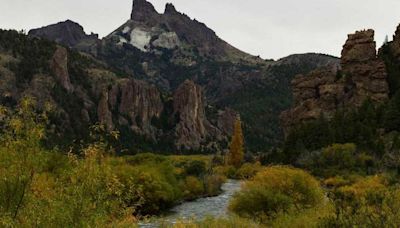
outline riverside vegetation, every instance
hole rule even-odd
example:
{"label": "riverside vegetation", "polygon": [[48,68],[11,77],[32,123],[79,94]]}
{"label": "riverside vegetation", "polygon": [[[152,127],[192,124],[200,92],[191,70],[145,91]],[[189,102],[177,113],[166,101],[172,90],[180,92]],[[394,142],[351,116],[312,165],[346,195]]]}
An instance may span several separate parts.
{"label": "riverside vegetation", "polygon": [[[62,226],[79,227],[134,226],[140,218],[161,213],[179,202],[218,194],[221,186],[226,177],[247,179],[242,190],[234,196],[229,207],[230,211],[237,215],[226,219],[210,218],[203,221],[184,221],[168,226],[181,227],[259,227],[265,226],[280,227],[342,227],[357,226],[370,227],[399,226],[400,189],[397,185],[397,173],[385,172],[375,172],[369,168],[369,159],[367,155],[354,156],[357,150],[355,144],[335,144],[323,149],[322,156],[314,165],[306,168],[318,177],[313,177],[309,172],[287,166],[262,166],[260,162],[246,163],[242,160],[223,159],[217,156],[164,156],[152,154],[140,154],[133,156],[115,156],[113,148],[107,144],[102,126],[91,127],[93,143],[82,147],[80,151],[63,152],[56,149],[47,149],[42,143],[46,136],[47,113],[52,110],[48,105],[46,111],[37,114],[34,108],[35,101],[29,97],[23,100],[14,113],[2,108],[0,113],[2,129],[0,156],[0,224],[5,227]],[[229,156],[236,157],[233,153],[243,154],[240,126],[239,120],[232,140],[240,142],[232,147]],[[118,137],[118,133],[108,133],[108,138]]]}
{"label": "riverside vegetation", "polygon": [[[124,44],[121,50],[109,43],[111,50],[100,60],[46,40],[27,36],[15,31],[0,31],[0,128],[0,227],[136,227],[141,219],[160,215],[178,203],[220,194],[221,186],[227,178],[243,180],[242,190],[234,195],[229,205],[230,217],[188,221],[180,221],[175,224],[161,224],[160,227],[217,227],[400,227],[400,63],[400,25],[392,42],[385,43],[377,56],[373,30],[359,32],[349,36],[349,45],[345,45],[342,70],[337,70],[338,59],[324,56],[294,56],[278,61],[265,61],[257,58],[248,63],[224,62],[212,55],[198,60],[198,53],[191,57],[201,65],[180,65],[169,60],[183,60],[179,49],[163,50],[162,55],[144,54],[132,45]],[[130,82],[136,85],[121,69],[127,68],[147,79],[167,79],[175,87],[185,80],[195,77],[201,85],[209,85],[207,99],[219,97],[221,83],[227,78],[239,83],[245,79],[244,87],[236,89],[221,100],[214,100],[213,105],[205,107],[201,93],[191,93],[196,109],[184,102],[184,108],[174,110],[171,90],[164,95],[145,82],[139,83],[146,105],[153,102],[144,95],[154,95],[166,110],[157,116],[136,115],[128,121],[123,121],[131,111],[109,110],[106,93],[115,83]],[[222,147],[230,152],[217,154],[212,148],[205,150],[190,150],[192,154],[210,153],[214,155],[165,156],[160,153],[176,154],[171,143],[177,126],[182,129],[202,123],[196,128],[200,132],[211,126],[206,117],[216,126],[232,125],[230,120],[238,113],[218,110],[218,104],[232,108],[240,113],[244,124],[236,117],[230,144],[224,137]],[[315,103],[303,102],[299,107],[314,115],[290,126],[284,139],[278,140],[281,135],[277,113],[290,106],[289,81],[298,72],[306,73],[329,63],[334,63],[327,71],[316,71],[307,76],[296,77],[299,97]],[[157,145],[129,131],[132,127],[158,129],[164,133]],[[145,0],[134,0],[150,10],[144,10],[159,21],[160,17]],[[188,113],[203,113],[203,118],[180,118],[177,114],[184,110]],[[48,62],[65,62],[58,67],[66,71],[56,76]],[[197,134],[185,142],[213,139],[212,134]],[[168,12],[178,16],[183,25],[188,25],[190,19],[178,13],[169,5]],[[384,95],[378,102],[368,98],[369,90],[379,90],[374,95]],[[64,50],[65,57],[54,58],[56,50]],[[184,36],[197,37],[201,33],[195,33],[182,31]],[[307,109],[316,105],[329,114]],[[187,91],[195,91],[199,87],[189,82]],[[113,128],[112,124],[120,122],[125,128]],[[218,121],[220,112],[230,116]],[[115,105],[120,102],[118,92],[114,98]],[[103,118],[109,127],[98,124]],[[103,74],[88,75],[94,70]],[[126,108],[135,103],[127,100]],[[96,83],[108,85],[96,88]],[[195,21],[196,28],[204,26]],[[341,108],[338,103],[347,103]],[[76,90],[68,91],[72,85]],[[155,154],[142,151],[160,152]],[[220,57],[228,57],[222,52]],[[124,90],[129,94],[134,90]],[[156,84],[165,80],[156,80]]]}
{"label": "riverside vegetation", "polygon": [[[33,100],[28,98],[23,100],[16,111],[11,113],[2,107],[0,115],[1,119],[2,133],[0,151],[0,227],[46,227],[59,226],[80,227],[117,226],[135,223],[138,218],[159,213],[183,200],[190,200],[198,197],[218,194],[221,185],[224,181],[224,177],[214,172],[210,158],[206,156],[165,156],[150,154],[141,154],[134,156],[124,156],[116,157],[113,150],[102,137],[98,137],[102,131],[102,127],[92,127],[94,143],[84,147],[79,151],[71,151],[64,153],[55,149],[46,149],[42,143],[46,136],[46,129],[47,113],[35,113]],[[117,133],[110,135],[114,137],[118,137]]]}

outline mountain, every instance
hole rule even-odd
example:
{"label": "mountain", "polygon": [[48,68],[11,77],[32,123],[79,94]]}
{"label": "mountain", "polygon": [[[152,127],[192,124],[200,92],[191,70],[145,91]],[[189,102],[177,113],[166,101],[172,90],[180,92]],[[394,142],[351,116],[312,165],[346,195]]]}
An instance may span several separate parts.
{"label": "mountain", "polygon": [[[75,24],[68,21],[33,30],[28,33],[33,37],[40,37],[52,40],[78,51],[84,52],[115,73],[116,77],[125,77],[145,81],[150,85],[155,86],[167,103],[178,89],[189,80],[202,88],[204,110],[207,121],[195,127],[202,137],[210,138],[211,132],[215,132],[214,128],[209,128],[207,136],[200,132],[210,123],[214,126],[218,126],[218,119],[226,109],[232,119],[232,112],[239,113],[244,123],[244,130],[247,148],[251,151],[265,151],[281,142],[283,138],[282,130],[279,123],[279,113],[291,106],[291,98],[290,81],[296,74],[305,74],[319,67],[339,64],[339,60],[335,57],[314,53],[294,55],[275,61],[252,56],[233,47],[218,37],[215,32],[202,23],[192,19],[186,15],[177,11],[172,4],[167,4],[164,13],[159,14],[150,3],[144,0],[134,0],[130,19],[109,35],[101,40],[94,39],[93,35],[84,34],[83,29]],[[108,119],[112,110],[101,115]],[[120,121],[118,116],[111,126]],[[151,127],[147,127],[143,132],[148,132]],[[75,28],[66,31],[65,27]],[[111,82],[110,87],[114,86]]]}
{"label": "mountain", "polygon": [[74,48],[80,51],[90,52],[95,53],[100,41],[97,34],[86,34],[82,26],[70,20],[66,21],[44,27],[37,29],[33,29],[29,31],[28,35],[36,37],[45,38],[48,40],[51,40],[68,47]]}
{"label": "mountain", "polygon": [[133,152],[143,150],[165,152],[177,151],[188,152],[193,151],[202,152],[223,150],[219,144],[227,142],[236,114],[229,110],[218,110],[218,114],[213,120],[213,125],[206,116],[203,89],[192,81],[187,80],[171,93],[161,93],[158,88],[144,81],[134,79],[125,75],[118,75],[104,63],[89,56],[73,51],[49,41],[30,37],[15,31],[0,31],[0,100],[2,105],[12,109],[26,96],[33,97],[37,102],[37,109],[42,110],[51,109],[48,144],[68,145],[77,140],[90,140],[90,131],[89,127],[97,123],[105,124],[107,131],[118,130],[121,134],[120,140],[114,144],[116,148]]}
{"label": "mountain", "polygon": [[108,36],[106,39],[114,39],[120,45],[128,43],[144,52],[158,52],[162,49],[179,49],[182,55],[190,59],[194,54],[203,57],[208,57],[217,60],[241,61],[246,59],[256,61],[261,59],[254,57],[235,48],[219,38],[214,31],[209,28],[204,24],[190,18],[186,15],[178,12],[172,4],[168,3],[163,14],[159,14],[150,3],[145,0],[134,0],[133,7],[130,20],[129,20],[119,28]]}

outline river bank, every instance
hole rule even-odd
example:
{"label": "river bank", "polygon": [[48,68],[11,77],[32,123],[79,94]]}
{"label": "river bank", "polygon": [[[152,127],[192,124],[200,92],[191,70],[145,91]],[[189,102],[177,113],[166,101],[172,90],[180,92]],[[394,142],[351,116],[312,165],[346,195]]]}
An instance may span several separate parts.
{"label": "river bank", "polygon": [[219,196],[201,198],[194,201],[189,202],[185,202],[171,209],[167,215],[157,218],[150,222],[143,222],[139,223],[139,227],[146,228],[154,228],[159,227],[161,223],[166,224],[173,224],[178,221],[195,219],[193,220],[201,220],[209,216],[221,218],[222,217],[227,217],[228,213],[227,209],[230,200],[235,193],[240,190],[242,181],[229,179],[222,186],[222,192]]}

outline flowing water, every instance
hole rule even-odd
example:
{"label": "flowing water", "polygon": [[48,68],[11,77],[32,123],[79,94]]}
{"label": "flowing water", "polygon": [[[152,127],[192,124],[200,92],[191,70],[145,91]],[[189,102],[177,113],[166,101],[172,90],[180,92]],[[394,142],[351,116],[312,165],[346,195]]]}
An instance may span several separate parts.
{"label": "flowing water", "polygon": [[158,227],[159,221],[163,221],[163,223],[172,224],[178,221],[186,220],[191,219],[201,220],[208,216],[217,217],[226,217],[228,204],[234,193],[241,189],[241,182],[236,180],[228,180],[222,187],[223,192],[220,195],[213,197],[200,198],[200,199],[190,202],[185,202],[171,209],[170,213],[154,222],[148,223],[140,223],[138,227],[149,228]]}

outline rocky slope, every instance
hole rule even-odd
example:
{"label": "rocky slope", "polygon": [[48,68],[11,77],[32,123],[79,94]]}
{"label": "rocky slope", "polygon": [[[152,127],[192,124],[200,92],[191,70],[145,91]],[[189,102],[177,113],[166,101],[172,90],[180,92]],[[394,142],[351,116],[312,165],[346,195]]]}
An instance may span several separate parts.
{"label": "rocky slope", "polygon": [[134,0],[130,19],[125,24],[109,35],[106,39],[113,39],[117,41],[119,45],[128,43],[144,52],[158,52],[162,49],[167,49],[171,50],[176,48],[180,50],[182,55],[190,58],[190,53],[184,53],[187,52],[196,51],[199,56],[222,60],[240,60],[246,58],[256,58],[245,53],[233,47],[218,37],[215,32],[202,23],[192,19],[186,15],[177,11],[171,3],[166,4],[164,13],[160,14],[154,9],[153,5],[145,0]]}
{"label": "rocky slope", "polygon": [[[118,76],[106,66],[91,58],[47,41],[43,41],[10,31],[0,31],[0,92],[1,104],[11,108],[18,104],[21,98],[28,96],[35,98],[39,109],[43,109],[49,105],[54,108],[51,115],[52,140],[62,140],[71,141],[88,137],[89,126],[98,123],[104,124],[108,131],[119,130],[123,139],[117,146],[121,149],[138,150],[149,149],[155,151],[162,149],[166,152],[175,150],[186,151],[222,150],[220,143],[226,144],[228,133],[225,125],[233,125],[234,119],[216,118],[215,127],[210,123],[205,114],[206,105],[201,87],[197,85],[192,81],[186,81],[172,94],[162,94],[158,88],[146,82],[122,76]],[[35,63],[31,66],[25,66],[25,61],[31,61],[29,47],[44,53],[32,53],[43,57],[42,63]],[[18,73],[26,67],[33,72]],[[8,46],[12,41],[16,45]],[[129,148],[132,143],[135,148]]]}
{"label": "rocky slope", "polygon": [[293,126],[305,121],[316,120],[322,116],[329,119],[338,110],[359,107],[368,99],[375,103],[382,103],[388,100],[389,96],[389,88],[387,78],[387,71],[384,61],[379,58],[376,53],[376,44],[374,40],[374,30],[366,30],[350,34],[343,48],[340,68],[333,66],[316,70],[306,75],[298,75],[293,79],[292,84],[294,100],[294,107],[282,113],[281,117],[286,133]]}
{"label": "rocky slope", "polygon": [[[73,48],[90,54],[120,75],[127,75],[131,78],[143,80],[157,87],[162,94],[172,94],[188,79],[203,88],[204,101],[208,104],[205,109],[206,115],[214,125],[218,125],[218,119],[223,110],[227,108],[240,114],[244,123],[246,140],[248,148],[253,151],[264,151],[280,142],[282,138],[282,131],[279,125],[279,113],[290,106],[291,100],[289,84],[294,75],[306,73],[320,67],[339,63],[338,59],[330,56],[315,54],[294,55],[277,61],[266,61],[238,50],[219,38],[216,33],[202,23],[192,19],[186,15],[177,11],[172,4],[167,4],[165,10],[162,14],[158,13],[150,3],[144,0],[134,0],[131,16],[128,21],[102,40],[93,42],[97,45],[86,45],[87,35],[83,35],[83,30],[75,26],[81,38],[74,42],[79,44],[71,45],[70,36],[58,29],[49,30],[48,28],[69,26],[69,21],[32,31],[30,34],[57,41]],[[107,120],[110,116],[107,111],[101,114]],[[210,134],[197,134],[209,138]],[[106,104],[107,99],[101,101]],[[212,127],[208,130],[214,131]]]}

